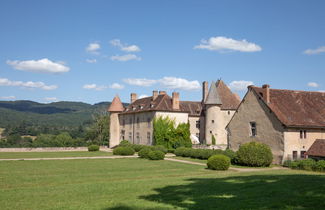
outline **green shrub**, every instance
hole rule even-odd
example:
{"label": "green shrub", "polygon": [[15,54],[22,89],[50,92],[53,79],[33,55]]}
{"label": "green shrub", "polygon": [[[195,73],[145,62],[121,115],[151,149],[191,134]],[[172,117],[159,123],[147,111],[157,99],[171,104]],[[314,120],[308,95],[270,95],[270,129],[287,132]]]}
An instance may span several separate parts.
{"label": "green shrub", "polygon": [[133,145],[127,140],[122,140],[119,144],[119,146],[125,147]]}
{"label": "green shrub", "polygon": [[173,147],[172,149],[168,149],[167,152],[168,153],[174,153],[175,151],[175,149]]}
{"label": "green shrub", "polygon": [[215,145],[216,144],[216,140],[213,134],[211,138],[212,138],[212,145]]}
{"label": "green shrub", "polygon": [[289,167],[290,168],[292,161],[290,160],[285,160],[282,165],[284,166],[282,167]]}
{"label": "green shrub", "polygon": [[207,164],[207,165],[209,169],[218,170],[228,170],[228,169],[230,165],[230,158],[224,155],[218,154],[219,155],[214,155],[209,158]]}
{"label": "green shrub", "polygon": [[174,154],[177,156],[183,156],[184,152],[186,148],[184,147],[179,147],[175,149]]}
{"label": "green shrub", "polygon": [[191,157],[192,151],[194,149],[190,148],[185,148],[184,150],[183,157]]}
{"label": "green shrub", "polygon": [[240,146],[239,150],[237,152],[238,160],[239,164],[250,166],[255,166],[259,167],[264,166],[269,166],[272,162],[273,157],[270,147],[265,144],[257,142],[250,142],[244,144]]}
{"label": "green shrub", "polygon": [[138,154],[140,158],[144,158],[148,159],[150,157],[148,155],[150,151],[151,153],[152,149],[149,147],[144,147],[146,148],[142,148],[138,153]]}
{"label": "green shrub", "polygon": [[99,146],[97,145],[92,145],[88,146],[88,151],[91,152],[95,151],[99,151]]}
{"label": "green shrub", "polygon": [[146,148],[151,146],[136,144],[131,144],[130,146],[137,152],[139,152],[141,149]]}
{"label": "green shrub", "polygon": [[325,160],[320,160],[318,161],[314,164],[313,169],[315,171],[325,172]]}
{"label": "green shrub", "polygon": [[166,149],[167,148],[161,145],[155,145],[155,147],[154,145],[152,149],[156,151],[160,151],[164,153],[165,154],[166,154],[168,150]]}
{"label": "green shrub", "polygon": [[151,160],[163,160],[165,156],[165,153],[161,151],[157,150],[153,151],[150,151],[148,154],[148,158]]}
{"label": "green shrub", "polygon": [[230,149],[226,149],[223,153],[231,159],[231,163],[234,164],[238,164],[238,160],[236,152],[234,152],[234,151]]}
{"label": "green shrub", "polygon": [[299,169],[299,161],[292,161],[290,164],[290,168],[295,169]]}
{"label": "green shrub", "polygon": [[310,159],[303,159],[305,160],[301,160],[298,162],[299,168],[299,169],[311,171],[313,168],[316,162],[314,161],[316,160]]}
{"label": "green shrub", "polygon": [[123,146],[118,146],[120,147],[116,147],[113,151],[113,155],[133,155],[135,154],[135,150],[133,148],[126,146],[127,147]]}

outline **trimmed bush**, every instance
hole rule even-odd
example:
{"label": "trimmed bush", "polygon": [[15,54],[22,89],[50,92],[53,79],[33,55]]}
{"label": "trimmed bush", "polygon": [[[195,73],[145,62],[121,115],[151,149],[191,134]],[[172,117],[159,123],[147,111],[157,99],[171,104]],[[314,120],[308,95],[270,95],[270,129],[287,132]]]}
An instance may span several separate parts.
{"label": "trimmed bush", "polygon": [[167,153],[174,153],[175,151],[175,149],[169,149],[168,148]]}
{"label": "trimmed bush", "polygon": [[132,145],[129,141],[125,140],[122,140],[119,144],[119,146],[126,147],[127,146],[131,146]]}
{"label": "trimmed bush", "polygon": [[311,171],[313,168],[316,162],[314,161],[316,160],[310,159],[306,159],[298,161],[298,163],[299,169]]}
{"label": "trimmed bush", "polygon": [[137,152],[139,152],[141,149],[146,148],[151,146],[144,145],[134,144],[129,145]]}
{"label": "trimmed bush", "polygon": [[318,161],[314,164],[313,169],[315,171],[325,172],[325,160],[320,160]]}
{"label": "trimmed bush", "polygon": [[128,147],[118,146],[120,147],[116,147],[113,151],[113,155],[133,155],[135,154],[135,150],[133,148],[129,147]]}
{"label": "trimmed bush", "polygon": [[88,148],[89,153],[90,152],[99,151],[99,146],[97,145],[89,145]]}
{"label": "trimmed bush", "polygon": [[293,161],[291,162],[289,167],[293,169],[299,169],[299,161]]}
{"label": "trimmed bush", "polygon": [[148,158],[151,160],[163,160],[165,156],[165,153],[161,151],[157,150],[153,151],[150,151],[148,154]]}
{"label": "trimmed bush", "polygon": [[243,165],[260,167],[263,166],[269,166],[272,162],[273,156],[271,150],[268,145],[262,143],[256,142],[250,142],[244,144],[240,146],[239,150],[237,152],[238,160],[239,164]]}
{"label": "trimmed bush", "polygon": [[292,161],[290,160],[285,160],[282,165],[284,166],[282,167],[289,167],[290,168]]}
{"label": "trimmed bush", "polygon": [[208,168],[214,170],[228,170],[228,169],[230,165],[230,158],[224,155],[218,154],[219,155],[214,155],[209,158],[207,164]]}
{"label": "trimmed bush", "polygon": [[238,164],[238,160],[236,152],[234,152],[234,151],[230,149],[226,149],[224,152],[224,155],[228,156],[231,160],[231,163],[235,165],[236,164]]}
{"label": "trimmed bush", "polygon": [[144,158],[148,159],[150,157],[148,155],[150,151],[151,153],[152,149],[149,147],[144,147],[146,148],[142,148],[138,153],[138,154],[140,158]]}
{"label": "trimmed bush", "polygon": [[179,148],[175,149],[174,154],[177,156],[183,156],[184,150],[187,148],[183,147],[177,147]]}
{"label": "trimmed bush", "polygon": [[156,151],[160,151],[164,153],[165,154],[166,154],[168,150],[163,146],[161,145],[155,145],[155,147],[154,145],[152,149]]}

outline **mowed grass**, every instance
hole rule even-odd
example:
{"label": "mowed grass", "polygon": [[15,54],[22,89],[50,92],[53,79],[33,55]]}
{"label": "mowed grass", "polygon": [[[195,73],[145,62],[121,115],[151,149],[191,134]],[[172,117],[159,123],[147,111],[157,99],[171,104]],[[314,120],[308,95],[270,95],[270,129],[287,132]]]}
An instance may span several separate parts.
{"label": "mowed grass", "polygon": [[193,165],[168,161],[152,161],[136,158],[128,159],[67,160],[15,161],[0,161],[0,197],[1,209],[124,209],[128,210],[135,209],[275,209],[325,209],[325,174],[290,170],[276,170],[257,172],[243,173],[231,171],[221,172],[208,170],[203,166]]}
{"label": "mowed grass", "polygon": [[30,158],[45,158],[74,157],[85,157],[104,156],[109,156],[113,154],[109,152],[99,151],[95,152],[81,151],[68,151],[66,152],[0,152],[0,159],[11,159]]}

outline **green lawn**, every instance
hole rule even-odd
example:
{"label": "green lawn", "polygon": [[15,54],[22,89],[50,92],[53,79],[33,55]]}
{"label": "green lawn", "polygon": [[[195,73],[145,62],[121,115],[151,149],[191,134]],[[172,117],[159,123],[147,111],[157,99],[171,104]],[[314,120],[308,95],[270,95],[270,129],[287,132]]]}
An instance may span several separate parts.
{"label": "green lawn", "polygon": [[0,197],[1,209],[112,209],[124,209],[128,210],[141,209],[325,209],[325,175],[319,173],[289,170],[275,170],[259,172],[242,173],[230,171],[222,172],[208,170],[203,166],[193,165],[168,161],[152,161],[136,158],[128,159],[65,160],[17,161],[0,161]]}
{"label": "green lawn", "polygon": [[101,151],[96,152],[80,151],[71,151],[69,152],[0,152],[0,159],[6,159],[25,158],[46,158],[65,157],[84,157],[103,156],[108,156],[112,155],[112,153]]}

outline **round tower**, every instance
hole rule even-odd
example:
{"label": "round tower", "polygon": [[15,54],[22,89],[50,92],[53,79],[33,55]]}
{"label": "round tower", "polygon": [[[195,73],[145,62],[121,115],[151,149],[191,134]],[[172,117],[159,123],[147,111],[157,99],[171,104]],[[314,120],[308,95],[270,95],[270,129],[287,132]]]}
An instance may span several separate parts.
{"label": "round tower", "polygon": [[125,110],[124,109],[124,108],[119,97],[120,96],[115,96],[108,110],[110,114],[110,133],[109,146],[110,148],[116,146],[120,143],[120,130],[119,113],[120,113]]}

